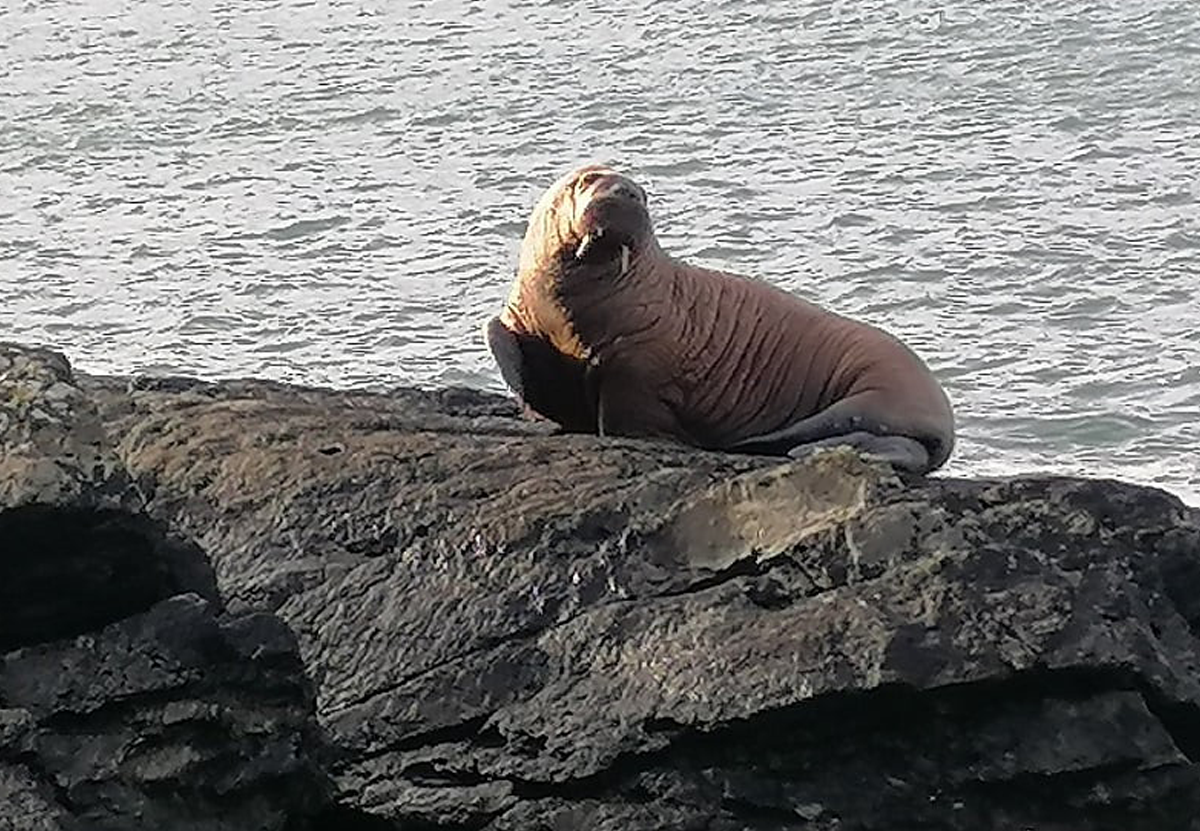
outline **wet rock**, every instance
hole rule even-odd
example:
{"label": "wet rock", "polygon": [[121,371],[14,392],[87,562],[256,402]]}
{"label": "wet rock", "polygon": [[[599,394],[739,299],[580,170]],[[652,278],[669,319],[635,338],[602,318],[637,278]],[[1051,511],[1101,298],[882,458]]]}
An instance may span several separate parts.
{"label": "wet rock", "polygon": [[[827,452],[800,463],[698,452],[650,442],[556,435],[549,425],[519,419],[511,402],[464,390],[335,391],[264,382],[76,377],[59,356],[10,347],[0,353],[5,452],[0,519],[3,660],[0,675],[0,827],[28,828],[529,829],[1200,829],[1200,516],[1164,492],[1109,481],[1056,477],[903,480],[844,451]],[[73,610],[93,597],[110,599],[87,616]]]}
{"label": "wet rock", "polygon": [[211,566],[196,546],[171,535],[166,527],[142,512],[143,500],[108,442],[92,401],[79,388],[65,358],[53,352],[0,344],[0,650],[81,633],[146,609],[158,601],[182,592],[194,592],[216,602],[217,592]]}
{"label": "wet rock", "polygon": [[91,399],[81,390],[65,359],[52,352],[0,344],[0,829],[281,829],[316,814],[329,802],[325,777],[311,759],[318,747],[312,692],[291,631],[277,619],[261,613],[224,615],[211,566],[202,551],[144,512],[144,499],[113,449]]}
{"label": "wet rock", "polygon": [[100,378],[88,380],[122,459],[150,497],[150,512],[208,550],[231,609],[272,611],[294,631],[317,690],[317,713],[331,746],[339,809],[369,828],[421,828],[1200,829],[1200,535],[1197,513],[1160,491],[1107,481],[1064,478],[906,481],[836,450],[803,463],[705,453],[647,442],[558,435],[476,398],[405,391],[377,394],[302,389],[247,381],[179,389]]}
{"label": "wet rock", "polygon": [[210,603],[194,595],[180,595],[88,634],[6,653],[0,668],[0,802],[13,808],[0,817],[0,828],[93,829],[280,829],[293,817],[316,812],[323,804],[320,775],[308,756],[315,744],[311,716],[311,699],[291,634],[277,619],[263,615],[221,620]]}

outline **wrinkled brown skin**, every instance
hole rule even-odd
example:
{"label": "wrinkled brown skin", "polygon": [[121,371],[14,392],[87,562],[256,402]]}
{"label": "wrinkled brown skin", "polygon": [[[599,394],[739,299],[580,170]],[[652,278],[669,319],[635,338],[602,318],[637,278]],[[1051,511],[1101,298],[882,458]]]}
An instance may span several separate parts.
{"label": "wrinkled brown skin", "polygon": [[657,244],[641,187],[608,167],[589,165],[573,171],[555,182],[535,207],[522,245],[518,273],[504,310],[486,325],[487,339],[506,382],[527,406],[570,431],[669,439],[708,449],[800,456],[818,447],[843,444],[921,474],[940,466],[951,455],[955,420],[946,394],[921,359],[894,337],[872,326],[831,313],[767,283],[727,273],[690,266],[667,255]]}

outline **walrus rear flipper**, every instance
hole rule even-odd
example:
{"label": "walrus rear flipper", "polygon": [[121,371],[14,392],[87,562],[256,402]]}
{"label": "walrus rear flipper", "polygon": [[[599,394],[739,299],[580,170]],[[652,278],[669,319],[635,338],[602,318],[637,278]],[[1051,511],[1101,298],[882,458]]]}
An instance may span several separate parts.
{"label": "walrus rear flipper", "polygon": [[497,363],[504,381],[526,406],[561,426],[567,432],[597,432],[595,411],[585,385],[585,363],[561,353],[545,338],[513,332],[496,316],[489,321],[485,328],[487,343]]}
{"label": "walrus rear flipper", "polygon": [[928,472],[930,465],[930,453],[920,442],[904,436],[892,435],[878,435],[873,433],[858,431],[792,447],[786,452],[790,458],[801,459],[820,449],[847,445],[869,459],[884,462],[898,469],[918,473]]}
{"label": "walrus rear flipper", "polygon": [[770,433],[743,439],[724,449],[729,451],[770,455],[786,455],[792,458],[802,458],[816,450],[838,446],[850,446],[868,457],[886,462],[899,469],[925,474],[940,463],[929,446],[917,438],[897,432],[896,427],[883,424],[878,419],[862,413],[869,408],[852,396],[841,400],[814,415]]}

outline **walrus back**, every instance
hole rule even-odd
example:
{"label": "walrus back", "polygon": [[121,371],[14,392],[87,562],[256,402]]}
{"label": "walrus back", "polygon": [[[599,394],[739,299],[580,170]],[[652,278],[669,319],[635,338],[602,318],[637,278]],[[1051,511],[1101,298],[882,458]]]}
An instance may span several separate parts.
{"label": "walrus back", "polygon": [[877,430],[902,432],[924,443],[940,465],[952,446],[953,418],[947,397],[922,360],[900,341],[879,328],[832,313],[766,282],[707,269],[686,269],[680,272],[685,286],[676,294],[694,299],[682,309],[679,374],[683,377],[681,411],[687,414],[687,430],[710,448],[729,447],[755,436],[774,433],[816,416],[837,402],[855,398],[879,414]]}

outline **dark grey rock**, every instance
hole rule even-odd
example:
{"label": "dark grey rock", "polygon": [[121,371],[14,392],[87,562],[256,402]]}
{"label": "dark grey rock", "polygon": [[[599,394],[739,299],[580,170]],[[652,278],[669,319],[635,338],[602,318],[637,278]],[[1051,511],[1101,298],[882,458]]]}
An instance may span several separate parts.
{"label": "dark grey rock", "polygon": [[0,782],[0,802],[15,809],[0,816],[0,828],[91,829],[282,829],[293,817],[313,813],[326,803],[322,777],[310,759],[317,742],[311,718],[311,696],[289,632],[279,621],[264,614],[221,621],[210,603],[194,595],[180,595],[84,636],[8,652],[0,668]]}
{"label": "dark grey rock", "polygon": [[290,628],[266,613],[224,616],[211,566],[202,551],[144,512],[144,499],[110,444],[91,400],[79,387],[64,358],[51,352],[0,345],[0,829],[101,829],[279,829],[322,811],[329,803],[328,781],[313,759],[319,750],[312,692]]}
{"label": "dark grey rock", "polygon": [[[195,542],[210,560],[227,613],[190,595],[168,599],[91,632],[11,652],[0,675],[0,786],[15,793],[30,827],[63,828],[90,816],[60,792],[64,782],[103,782],[96,803],[153,816],[166,827],[223,827],[217,802],[190,796],[188,814],[146,783],[233,798],[242,827],[442,829],[1200,829],[1200,517],[1164,492],[1114,482],[1056,477],[906,480],[837,450],[802,463],[705,453],[649,442],[560,435],[543,423],[520,420],[510,401],[467,391],[344,392],[244,380],[78,378],[120,470],[157,526]],[[185,722],[214,697],[230,710],[195,769],[193,734],[142,764],[121,769],[108,750],[132,735],[157,736],[162,715],[59,731],[58,701],[90,718],[180,691]],[[312,684],[319,739],[299,698],[301,666]]]}
{"label": "dark grey rock", "polygon": [[702,453],[654,443],[560,436],[472,401],[405,391],[385,395],[305,390],[249,382],[217,392],[124,391],[99,378],[93,387],[128,466],[153,494],[150,510],[209,550],[231,607],[274,611],[298,634],[306,666],[318,683],[318,715],[337,756],[331,767],[343,808],[398,828],[931,828],[1200,828],[1200,655],[1197,638],[1200,545],[1196,513],[1162,492],[1106,481],[1063,478],[904,481],[838,451],[801,464]]}
{"label": "dark grey rock", "polygon": [[53,352],[0,344],[0,652],[19,646],[79,634],[146,609],[158,601],[182,592],[195,592],[215,602],[218,598],[213,572],[204,554],[194,545],[172,536],[163,524],[143,513],[143,500],[108,442],[92,401],[79,388],[65,358]]}

